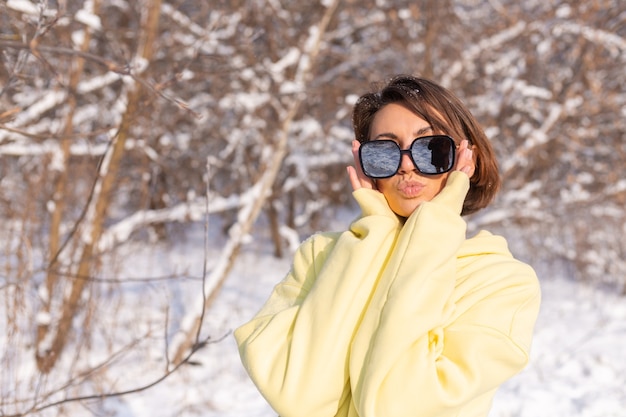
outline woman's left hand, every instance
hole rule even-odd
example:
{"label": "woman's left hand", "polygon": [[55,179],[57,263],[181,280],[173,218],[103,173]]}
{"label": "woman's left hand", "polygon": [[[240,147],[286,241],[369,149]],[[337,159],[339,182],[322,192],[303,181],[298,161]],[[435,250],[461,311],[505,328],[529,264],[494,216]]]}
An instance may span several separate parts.
{"label": "woman's left hand", "polygon": [[475,162],[473,156],[473,152],[469,145],[469,140],[463,140],[457,149],[457,156],[454,171],[461,171],[467,174],[471,178],[475,171]]}
{"label": "woman's left hand", "polygon": [[361,167],[358,154],[360,146],[360,142],[353,140],[352,143],[352,151],[355,164],[354,166],[348,166],[347,169],[348,176],[353,189],[355,191],[361,188],[376,189],[376,185],[374,181],[373,181],[364,174]]}

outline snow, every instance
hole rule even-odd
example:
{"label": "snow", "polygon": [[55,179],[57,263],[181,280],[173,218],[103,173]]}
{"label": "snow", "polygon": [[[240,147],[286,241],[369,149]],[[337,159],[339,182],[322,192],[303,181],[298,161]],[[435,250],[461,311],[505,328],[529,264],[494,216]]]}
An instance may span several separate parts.
{"label": "snow", "polygon": [[[42,114],[57,106],[65,100],[67,96],[66,92],[62,91],[51,91],[40,95],[29,107],[19,112],[11,123],[8,124],[8,127],[12,127],[19,128],[23,126],[32,126],[33,121],[40,119]],[[11,131],[7,129],[3,130],[0,130],[0,144],[11,136]],[[46,127],[51,129],[51,124],[49,120],[46,120]],[[35,134],[35,132],[31,129],[30,133]]]}
{"label": "snow", "polygon": [[494,49],[498,46],[516,38],[527,29],[527,23],[520,21],[493,36],[484,39],[464,52],[459,60],[449,66],[447,73],[441,77],[441,84],[444,86],[449,86],[454,78],[464,70],[464,65],[470,65],[476,58],[479,54],[485,50]]}
{"label": "snow", "polygon": [[51,322],[51,318],[49,314],[44,312],[39,312],[36,316],[35,320],[38,325],[49,325]]}
{"label": "snow", "polygon": [[[80,22],[94,30],[98,31],[102,30],[102,26],[100,17],[94,14],[91,10],[94,7],[89,7],[89,10],[83,9],[80,10],[76,13],[75,18],[78,22]],[[91,3],[90,6],[94,6]]]}
{"label": "snow", "polygon": [[626,378],[623,371],[626,365],[623,353],[626,349],[626,304],[623,297],[587,285],[575,283],[564,278],[543,280],[542,285],[544,297],[534,340],[531,363],[527,370],[505,384],[499,393],[493,411],[492,416],[540,417],[547,416],[623,417],[626,413]]}
{"label": "snow", "polygon": [[[298,63],[301,56],[301,53],[299,49],[293,46],[281,59],[276,62],[272,63],[266,60],[265,64],[270,72],[277,75],[282,75],[285,69]],[[284,81],[281,77],[280,82]]]}
{"label": "snow", "polygon": [[236,94],[223,97],[219,103],[220,108],[224,109],[237,108],[244,108],[248,112],[254,112],[258,108],[265,105],[271,101],[271,96],[268,94],[263,94],[242,92]]}
{"label": "snow", "polygon": [[[626,417],[626,362],[623,354],[626,350],[626,303],[624,297],[609,290],[573,281],[566,274],[568,267],[557,268],[563,274],[554,276],[554,266],[535,265],[542,284],[543,302],[536,328],[529,367],[504,384],[497,394],[490,417]],[[203,337],[210,336],[210,343],[195,353],[192,359],[196,365],[184,366],[155,386],[143,392],[107,399],[87,406],[103,415],[122,417],[170,417],[174,415],[213,417],[276,417],[248,378],[240,362],[232,331],[253,316],[289,268],[290,258],[273,258],[270,238],[257,232],[243,249],[216,300],[204,317]],[[122,369],[113,362],[110,374],[102,373],[101,382],[122,389],[134,388],[156,380],[165,369],[163,359],[164,342],[159,327],[167,307],[170,323],[181,324],[199,300],[204,286],[211,287],[212,283],[200,281],[205,261],[208,275],[215,275],[222,267],[221,260],[228,238],[218,232],[222,226],[212,220],[206,257],[204,251],[204,225],[192,225],[181,240],[170,244],[147,245],[141,242],[120,247],[124,261],[118,267],[120,276],[142,278],[182,274],[196,279],[178,279],[149,284],[148,288],[129,284],[124,285],[125,309],[120,317],[114,319],[118,305],[105,306],[98,314],[108,326],[131,340],[152,332],[154,341],[145,348],[145,355],[134,356],[135,362],[126,359]],[[105,360],[106,352],[95,348],[82,358],[89,365]],[[338,213],[336,222],[328,230],[343,229],[354,213]],[[32,363],[18,363],[25,382],[34,374]],[[67,415],[87,415],[83,406],[76,404],[72,414],[72,406],[66,405]],[[299,240],[292,230],[283,230],[292,247]],[[48,318],[40,315],[36,318],[43,323]],[[129,226],[120,224],[118,232]],[[172,349],[177,340],[170,339]]]}
{"label": "snow", "polygon": [[614,58],[618,58],[622,60],[626,60],[626,54],[623,53],[626,49],[626,41],[621,37],[611,32],[583,25],[573,22],[564,22],[556,25],[553,29],[553,34],[556,36],[560,36],[564,33],[568,33],[580,35],[597,45],[599,45],[607,49]]}
{"label": "snow", "polygon": [[104,74],[96,76],[80,82],[77,88],[77,93],[83,94],[95,91],[107,85],[109,85],[119,80],[122,76],[118,73],[110,71]]}
{"label": "snow", "polygon": [[620,180],[616,182],[616,183],[609,187],[609,193],[617,194],[626,190],[626,179],[620,179]]}
{"label": "snow", "polygon": [[[532,349],[530,366],[502,386],[496,397],[490,417],[626,417],[626,362],[623,354],[626,350],[626,304],[624,298],[607,290],[572,281],[566,276],[552,276],[541,272],[542,265],[537,265],[542,284],[543,300]],[[200,365],[181,369],[167,380],[146,392],[106,402],[116,409],[119,417],[154,417],[180,415],[215,417],[272,417],[276,415],[260,396],[242,368],[231,332],[255,313],[269,294],[274,284],[283,277],[289,267],[290,259],[276,259],[271,254],[269,241],[258,238],[245,247],[216,302],[208,312],[203,333],[212,335],[213,340],[222,339],[197,352],[194,358]],[[153,274],[152,269],[176,265],[179,269],[201,269],[202,250],[201,233],[198,229],[197,239],[171,248],[165,253],[146,255],[150,259],[140,262],[151,268],[145,274]],[[223,243],[215,240],[211,244],[209,259],[217,259]]]}
{"label": "snow", "polygon": [[27,14],[35,15],[39,12],[39,8],[34,4],[30,1],[26,0],[7,0],[7,7],[12,9],[16,11],[20,11]]}

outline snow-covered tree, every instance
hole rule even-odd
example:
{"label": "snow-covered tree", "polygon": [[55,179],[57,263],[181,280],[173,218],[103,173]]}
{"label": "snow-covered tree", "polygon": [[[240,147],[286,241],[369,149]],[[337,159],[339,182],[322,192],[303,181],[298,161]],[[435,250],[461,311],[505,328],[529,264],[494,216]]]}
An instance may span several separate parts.
{"label": "snow-covered tree", "polygon": [[[113,379],[120,368],[108,365],[112,357],[135,358],[151,348],[158,333],[168,345],[159,358],[165,364],[157,379],[202,345],[198,325],[246,240],[260,234],[271,236],[277,256],[286,254],[303,236],[327,226],[336,208],[352,205],[344,166],[351,163],[351,105],[373,83],[398,73],[420,74],[440,82],[462,97],[486,128],[500,159],[505,185],[494,206],[469,218],[472,230],[485,226],[508,236],[515,250],[548,271],[568,267],[576,278],[626,287],[624,228],[626,128],[626,5],[617,0],[587,2],[484,0],[393,0],[294,2],[263,0],[201,2],[180,0],[114,2],[109,0],[61,1],[8,0],[0,4],[0,291],[7,302],[0,310],[4,327],[0,392],[2,414],[28,413],[66,398],[113,393],[140,386],[89,385],[92,374],[105,373]],[[227,243],[219,260],[197,260],[207,266],[200,302],[175,313],[163,302],[163,314],[144,319],[132,341],[117,329],[130,323],[115,312],[130,302],[128,287],[152,292],[155,280],[136,281],[118,273],[115,262],[135,242],[147,246],[180,240],[188,230],[202,225],[207,215],[219,219]],[[105,340],[109,353],[98,362],[77,360]],[[17,367],[32,366],[32,375],[16,383]],[[52,382],[33,394],[42,379]],[[167,281],[176,286],[184,271]]]}

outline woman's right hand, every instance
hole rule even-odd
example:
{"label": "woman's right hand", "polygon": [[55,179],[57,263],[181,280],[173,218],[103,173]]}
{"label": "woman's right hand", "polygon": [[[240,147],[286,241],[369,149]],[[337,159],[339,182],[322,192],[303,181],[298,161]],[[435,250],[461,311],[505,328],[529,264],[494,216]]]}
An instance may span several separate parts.
{"label": "woman's right hand", "polygon": [[376,185],[374,181],[369,178],[363,173],[360,163],[358,154],[360,146],[360,142],[356,140],[352,140],[352,150],[355,166],[348,166],[347,169],[348,176],[353,189],[355,191],[361,188],[365,188],[377,190]]}

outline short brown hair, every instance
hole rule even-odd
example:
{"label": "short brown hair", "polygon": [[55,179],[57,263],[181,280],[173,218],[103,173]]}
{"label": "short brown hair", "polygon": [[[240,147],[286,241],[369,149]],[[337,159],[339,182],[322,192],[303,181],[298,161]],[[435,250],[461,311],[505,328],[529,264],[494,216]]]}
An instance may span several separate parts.
{"label": "short brown hair", "polygon": [[462,102],[448,90],[432,81],[412,76],[400,75],[381,85],[374,85],[374,91],[360,96],[353,109],[353,126],[357,140],[362,143],[369,141],[370,129],[375,114],[387,104],[394,103],[402,105],[429,123],[435,133],[450,135],[458,145],[463,139],[467,139],[472,147],[476,163],[475,173],[470,180],[470,188],[463,205],[462,215],[471,214],[485,207],[492,201],[500,187],[501,181],[494,151],[481,126]]}

